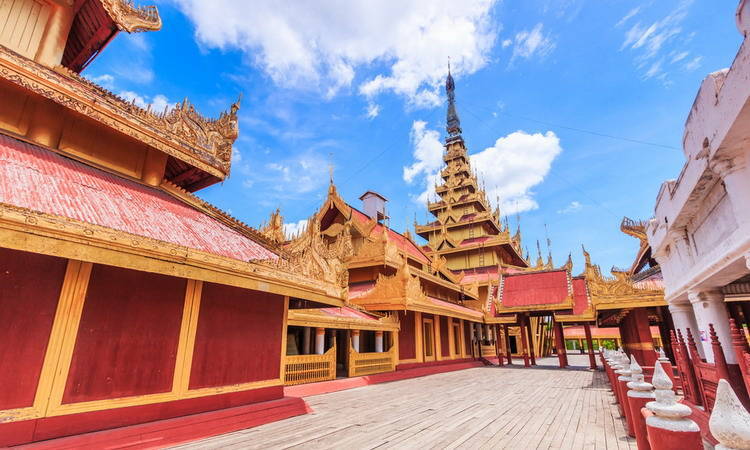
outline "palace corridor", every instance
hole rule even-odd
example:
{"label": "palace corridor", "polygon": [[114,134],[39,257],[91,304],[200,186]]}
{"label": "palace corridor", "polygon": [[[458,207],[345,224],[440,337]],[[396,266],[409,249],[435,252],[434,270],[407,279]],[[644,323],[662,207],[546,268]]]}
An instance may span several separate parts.
{"label": "palace corridor", "polygon": [[[483,367],[364,387],[305,398],[314,413],[187,444],[179,448],[342,448],[351,449],[374,448],[490,448],[636,449],[635,440],[627,437],[604,373],[585,370],[560,370],[542,365],[548,359],[550,366],[557,363],[555,358],[542,358],[538,368],[526,369],[519,367]],[[570,363],[575,366],[588,365],[587,355],[569,355]]]}

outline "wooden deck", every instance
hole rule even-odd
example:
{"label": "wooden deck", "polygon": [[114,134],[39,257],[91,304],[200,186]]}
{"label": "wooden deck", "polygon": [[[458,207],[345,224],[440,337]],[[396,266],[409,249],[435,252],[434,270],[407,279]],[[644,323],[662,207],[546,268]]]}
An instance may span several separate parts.
{"label": "wooden deck", "polygon": [[195,442],[179,447],[200,449],[221,448],[340,448],[353,449],[376,448],[489,448],[538,449],[556,448],[569,449],[636,449],[635,440],[626,436],[623,420],[606,385],[606,374],[581,370],[562,370],[545,367],[527,369],[512,367],[483,367],[364,387],[305,398],[315,413]]}

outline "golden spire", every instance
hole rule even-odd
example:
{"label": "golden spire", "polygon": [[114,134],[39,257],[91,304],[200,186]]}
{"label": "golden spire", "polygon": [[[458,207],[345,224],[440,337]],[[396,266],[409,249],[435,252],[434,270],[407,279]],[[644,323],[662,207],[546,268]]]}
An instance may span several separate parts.
{"label": "golden spire", "polygon": [[568,272],[572,272],[573,265],[571,252],[569,254],[567,260],[565,264],[562,268],[568,271]]}
{"label": "golden spire", "polygon": [[538,254],[536,265],[538,267],[542,267],[544,264],[541,251],[539,239],[538,241],[537,239],[536,243]]}

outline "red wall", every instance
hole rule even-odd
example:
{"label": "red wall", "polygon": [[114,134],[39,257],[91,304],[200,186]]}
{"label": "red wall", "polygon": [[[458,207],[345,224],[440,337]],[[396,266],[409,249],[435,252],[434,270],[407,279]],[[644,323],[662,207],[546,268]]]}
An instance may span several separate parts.
{"label": "red wall", "polygon": [[472,322],[464,321],[464,344],[466,349],[466,353],[469,357],[472,352],[472,339],[471,326]]}
{"label": "red wall", "polygon": [[448,322],[447,317],[443,316],[438,316],[440,320],[440,329],[441,351],[441,355],[446,357],[450,355],[449,341],[449,337]]}
{"label": "red wall", "polygon": [[399,313],[400,328],[399,335],[399,359],[403,359],[403,360],[416,358],[415,327],[415,314],[411,311],[404,311]]}
{"label": "red wall", "polygon": [[66,403],[166,392],[171,390],[185,296],[186,280],[174,277],[94,264],[89,284],[63,400]]}
{"label": "red wall", "polygon": [[284,320],[284,300],[282,296],[209,283],[204,283],[200,308],[190,382],[190,389],[228,385],[279,378],[280,374],[282,329]]}
{"label": "red wall", "polygon": [[0,410],[31,406],[33,402],[67,264],[67,260],[59,258],[0,248],[0,319],[2,323],[0,329]]}

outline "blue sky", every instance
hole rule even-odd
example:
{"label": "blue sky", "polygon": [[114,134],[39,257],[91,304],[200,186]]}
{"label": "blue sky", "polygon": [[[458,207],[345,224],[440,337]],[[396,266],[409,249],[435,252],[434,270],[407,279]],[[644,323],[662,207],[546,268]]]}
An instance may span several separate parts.
{"label": "blue sky", "polygon": [[629,266],[638,244],[618,230],[621,217],[650,218],[660,182],[677,176],[682,166],[681,140],[684,121],[704,75],[730,65],[742,39],[734,24],[735,0],[590,0],[475,0],[349,1],[289,2],[291,6],[259,0],[250,8],[241,0],[176,0],[157,3],[164,23],[161,32],[119,36],[84,74],[123,96],[161,108],[187,97],[206,115],[216,116],[241,94],[240,129],[231,176],[225,182],[202,191],[198,195],[256,227],[278,206],[289,224],[309,217],[325,197],[329,163],[335,167],[334,178],[342,196],[355,206],[362,192],[372,189],[388,197],[392,228],[402,231],[428,219],[423,201],[439,164],[440,143],[444,137],[445,100],[442,88],[448,57],[452,62],[463,135],[493,201],[498,195],[513,227],[519,214],[526,244],[534,257],[536,238],[544,242],[546,224],[556,262],[561,265],[570,250],[580,271],[582,243],[604,270],[612,266]]}

